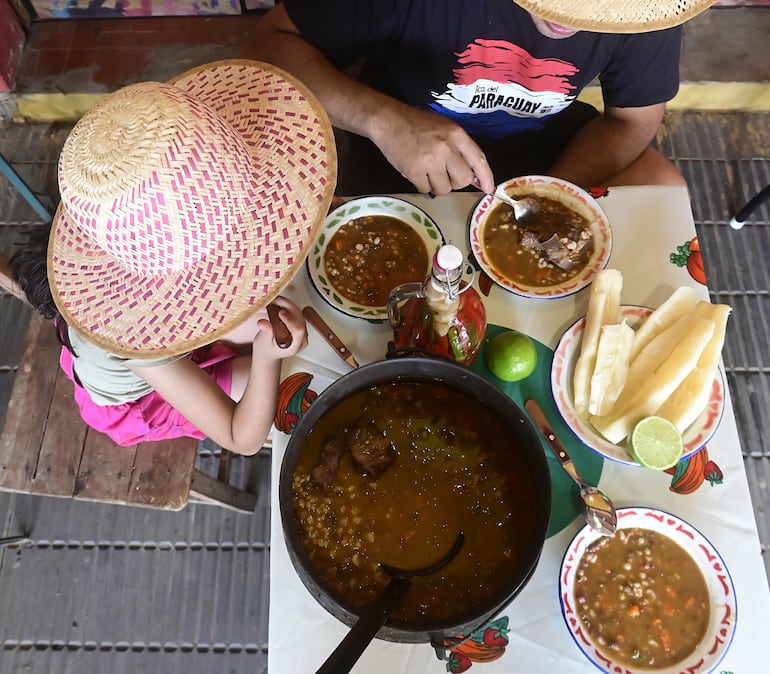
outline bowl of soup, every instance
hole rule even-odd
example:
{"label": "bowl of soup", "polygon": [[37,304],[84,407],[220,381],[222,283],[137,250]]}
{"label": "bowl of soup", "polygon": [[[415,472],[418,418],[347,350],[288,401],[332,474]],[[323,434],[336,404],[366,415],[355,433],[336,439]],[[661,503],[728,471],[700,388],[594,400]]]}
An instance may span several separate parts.
{"label": "bowl of soup", "polygon": [[674,515],[660,510],[641,507],[618,508],[618,529],[613,537],[605,537],[586,527],[575,536],[564,555],[559,576],[561,611],[568,630],[577,646],[596,667],[605,672],[677,674],[681,672],[700,674],[713,671],[730,647],[736,629],[737,611],[735,591],[729,572],[717,550],[696,528]]}
{"label": "bowl of soup", "polygon": [[419,357],[402,357],[368,364],[341,377],[319,395],[291,436],[281,464],[279,500],[283,530],[292,563],[310,594],[328,611],[349,627],[374,604],[391,580],[383,565],[411,571],[432,565],[446,555],[462,532],[464,539],[459,551],[441,571],[416,578],[376,636],[381,639],[406,643],[430,642],[442,649],[444,641],[475,630],[521,592],[536,567],[548,529],[551,503],[550,473],[536,433],[523,411],[495,386],[458,363]]}
{"label": "bowl of soup", "polygon": [[347,315],[375,321],[387,320],[387,300],[391,289],[403,283],[422,281],[430,271],[432,258],[436,249],[444,243],[444,237],[434,220],[420,208],[402,199],[384,196],[370,196],[350,200],[332,211],[325,220],[308,256],[307,263],[311,283],[322,298],[336,309]]}
{"label": "bowl of soup", "polygon": [[547,176],[532,176],[517,177],[501,184],[502,189],[512,198],[536,197],[541,205],[541,212],[536,219],[517,222],[511,206],[490,195],[485,195],[476,206],[471,217],[469,235],[471,251],[485,273],[499,286],[512,293],[529,298],[555,299],[575,293],[589,285],[596,272],[606,266],[611,253],[612,239],[610,224],[604,212],[596,201],[587,191],[567,181]]}

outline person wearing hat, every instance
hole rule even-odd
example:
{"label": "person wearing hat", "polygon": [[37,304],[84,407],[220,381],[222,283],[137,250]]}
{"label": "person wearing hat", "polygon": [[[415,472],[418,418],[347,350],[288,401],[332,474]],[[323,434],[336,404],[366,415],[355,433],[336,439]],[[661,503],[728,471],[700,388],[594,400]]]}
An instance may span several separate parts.
{"label": "person wearing hat", "polygon": [[[663,118],[665,103],[677,93],[681,24],[707,8],[714,0],[449,0],[439,3],[429,0],[286,0],[262,17],[253,43],[243,47],[243,52],[276,63],[299,77],[316,93],[336,128],[345,131],[345,147],[340,140],[339,194],[404,191],[443,194],[473,185],[491,194],[495,183],[517,175],[547,173],[587,187],[614,184],[686,184],[674,165],[650,146]],[[605,105],[602,113],[576,99],[581,90],[598,76]],[[358,68],[361,76],[348,76]]]}
{"label": "person wearing hat", "polygon": [[[107,96],[84,115],[67,137],[59,159],[58,179],[61,201],[48,234],[42,227],[12,257],[12,271],[33,305],[46,317],[55,319],[62,346],[61,366],[73,383],[83,420],[121,445],[185,436],[212,439],[221,446],[241,454],[255,454],[264,444],[275,416],[281,361],[307,345],[306,324],[297,306],[279,294],[301,266],[327,212],[335,186],[336,154],[331,126],[325,112],[304,85],[277,68],[250,60],[219,61],[190,71],[167,83],[147,82],[128,86]],[[291,336],[291,344],[281,349],[265,310],[272,303]]]}

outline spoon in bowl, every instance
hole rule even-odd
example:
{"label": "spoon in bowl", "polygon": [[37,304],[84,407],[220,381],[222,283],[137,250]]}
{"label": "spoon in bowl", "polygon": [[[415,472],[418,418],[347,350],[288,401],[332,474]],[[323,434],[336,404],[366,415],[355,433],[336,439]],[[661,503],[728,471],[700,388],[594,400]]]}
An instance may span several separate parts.
{"label": "spoon in bowl", "polygon": [[562,466],[565,470],[580,487],[580,495],[585,505],[586,510],[585,514],[586,520],[590,527],[603,535],[610,536],[614,534],[617,527],[617,516],[614,506],[608,496],[601,490],[584,482],[578,473],[571,459],[550,425],[538,403],[531,399],[525,402],[525,408],[533,419]]}
{"label": "spoon in bowl", "polygon": [[492,196],[512,207],[516,221],[523,223],[521,224],[531,223],[537,220],[541,213],[542,209],[540,201],[535,197],[530,196],[519,199],[515,199],[506,193],[503,189],[502,185],[496,187],[496,189]]}

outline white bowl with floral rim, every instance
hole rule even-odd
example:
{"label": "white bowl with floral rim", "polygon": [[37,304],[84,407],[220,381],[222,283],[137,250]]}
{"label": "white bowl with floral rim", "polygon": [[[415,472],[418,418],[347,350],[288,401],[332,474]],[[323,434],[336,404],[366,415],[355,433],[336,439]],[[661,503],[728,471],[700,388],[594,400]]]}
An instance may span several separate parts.
{"label": "white bowl with floral rim", "polygon": [[609,220],[595,199],[585,190],[567,181],[548,176],[530,175],[511,179],[501,184],[502,189],[509,195],[515,197],[531,194],[559,201],[588,220],[593,240],[593,250],[588,260],[578,273],[567,280],[553,285],[541,286],[527,284],[504,275],[492,263],[483,243],[484,230],[490,215],[502,202],[491,195],[485,195],[477,204],[471,216],[469,232],[470,248],[479,265],[495,284],[512,293],[525,297],[539,299],[556,299],[576,293],[590,284],[597,272],[607,266],[612,248],[612,235]]}
{"label": "white bowl with floral rim", "polygon": [[578,616],[575,598],[576,575],[580,561],[589,546],[603,536],[587,525],[578,532],[569,544],[562,561],[559,578],[559,597],[562,615],[570,635],[584,655],[601,671],[614,674],[705,674],[714,670],[725,655],[733,639],[737,624],[737,600],[731,576],[721,556],[708,539],[692,525],[676,516],[661,510],[642,507],[618,508],[618,529],[639,528],[654,531],[671,539],[688,553],[702,573],[710,596],[711,611],[705,634],[692,653],[675,665],[659,668],[637,668],[617,661],[607,649],[600,648]]}
{"label": "white bowl with floral rim", "polygon": [[339,229],[352,220],[366,216],[387,216],[395,218],[412,228],[419,236],[425,245],[427,253],[426,267],[422,276],[414,281],[420,281],[430,272],[433,254],[445,241],[442,233],[435,221],[424,211],[410,202],[398,198],[386,196],[369,196],[350,200],[333,210],[326,218],[308,256],[307,266],[311,283],[320,296],[334,308],[347,315],[372,321],[382,321],[387,319],[387,306],[369,306],[357,303],[346,297],[334,286],[325,270],[324,258],[327,246]]}
{"label": "white bowl with floral rim", "polygon": [[[567,329],[560,339],[555,350],[551,368],[551,388],[555,404],[562,418],[567,425],[583,443],[607,459],[620,463],[633,466],[641,466],[629,453],[626,439],[618,444],[611,443],[595,430],[586,416],[578,414],[574,406],[572,388],[574,367],[578,357],[585,327],[585,317],[581,317]],[[682,458],[687,458],[702,448],[711,438],[718,428],[724,412],[726,383],[720,367],[712,385],[709,401],[704,410],[683,433],[684,452]],[[626,319],[631,327],[636,328],[653,310],[649,308],[631,305],[623,305],[620,312],[621,318]]]}

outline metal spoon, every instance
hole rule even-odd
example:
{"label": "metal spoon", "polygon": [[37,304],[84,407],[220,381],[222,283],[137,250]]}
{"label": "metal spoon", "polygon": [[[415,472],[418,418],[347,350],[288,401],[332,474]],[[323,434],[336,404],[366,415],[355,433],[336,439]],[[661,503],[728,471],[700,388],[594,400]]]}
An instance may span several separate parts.
{"label": "metal spoon", "polygon": [[617,528],[617,517],[615,509],[609,497],[601,490],[584,482],[578,473],[571,459],[551,427],[538,403],[531,399],[525,402],[525,407],[543,435],[562,466],[566,471],[580,487],[580,495],[586,507],[585,518],[590,527],[603,535],[612,536]]}
{"label": "metal spoon", "polygon": [[538,219],[542,210],[540,201],[535,197],[524,197],[520,199],[514,199],[503,190],[502,186],[498,186],[492,196],[512,207],[515,219],[519,222],[525,223],[528,222],[533,222]]}

